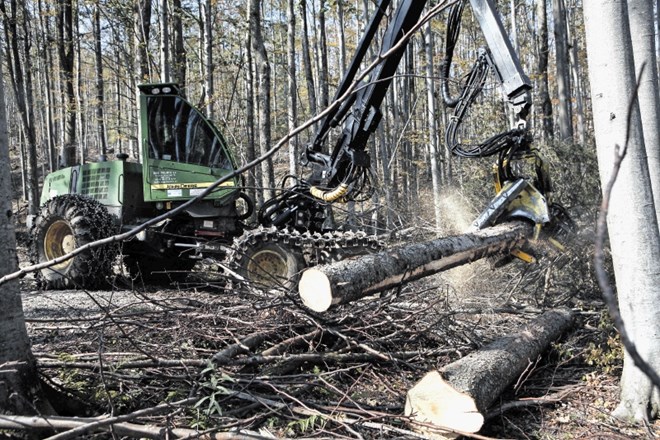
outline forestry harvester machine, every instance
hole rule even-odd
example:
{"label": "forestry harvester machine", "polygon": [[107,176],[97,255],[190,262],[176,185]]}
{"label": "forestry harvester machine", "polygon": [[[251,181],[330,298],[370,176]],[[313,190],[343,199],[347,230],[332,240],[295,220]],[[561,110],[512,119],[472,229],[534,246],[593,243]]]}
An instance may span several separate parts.
{"label": "forestry harvester machine", "polygon": [[[228,144],[219,129],[183,97],[176,84],[140,84],[140,163],[128,162],[126,154],[116,154],[116,160],[82,164],[52,172],[45,179],[41,197],[42,206],[32,226],[32,258],[35,264],[58,258],[93,241],[139,228],[138,232],[120,243],[86,249],[37,273],[43,288],[99,287],[109,275],[120,248],[127,270],[149,282],[183,278],[199,259],[230,260],[225,267],[249,279],[269,285],[288,282],[304,267],[327,262],[380,245],[377,239],[367,234],[346,231],[333,220],[332,203],[368,198],[372,190],[371,158],[364,148],[382,118],[380,109],[411,35],[416,29],[427,0],[401,0],[397,9],[391,12],[378,57],[368,77],[358,74],[392,1],[381,0],[356,50],[354,57],[335,95],[346,98],[327,110],[304,154],[303,163],[311,171],[305,179],[289,175],[277,195],[260,206],[256,215],[258,225],[246,225],[255,205],[244,189]],[[468,0],[490,48],[482,49],[456,100],[450,97],[447,79],[465,1],[460,0],[451,7],[447,29],[446,54],[442,69],[442,95],[446,105],[455,109],[446,131],[446,142],[454,153],[466,157],[496,156],[496,195],[473,225],[479,229],[513,217],[526,219],[549,230],[566,216],[561,206],[550,202],[550,185],[545,166],[532,146],[525,122],[531,103],[531,83],[523,71],[491,0]],[[513,128],[476,145],[466,146],[457,141],[460,125],[492,70],[499,80],[516,118]],[[532,177],[517,176],[514,164],[530,161],[535,171]],[[334,131],[334,148],[326,155],[324,149]]]}

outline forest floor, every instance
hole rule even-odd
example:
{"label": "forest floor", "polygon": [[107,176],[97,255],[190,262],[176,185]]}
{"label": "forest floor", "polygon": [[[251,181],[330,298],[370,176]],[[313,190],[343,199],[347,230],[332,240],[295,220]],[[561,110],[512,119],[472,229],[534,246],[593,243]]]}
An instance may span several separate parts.
{"label": "forest floor", "polygon": [[[510,332],[549,307],[569,307],[577,313],[576,325],[537,359],[491,409],[481,436],[500,439],[654,439],[660,432],[660,423],[635,427],[610,417],[618,398],[618,380],[621,370],[621,348],[593,285],[577,285],[569,270],[582,270],[585,263],[579,254],[529,268],[518,261],[495,269],[487,261],[476,262],[406,286],[382,298],[369,298],[319,316],[306,310],[287,292],[263,292],[247,287],[232,287],[219,278],[212,280],[193,273],[185,283],[161,289],[119,276],[113,288],[102,292],[70,291],[38,291],[30,276],[21,281],[24,308],[34,352],[44,381],[69,396],[69,404],[58,408],[65,415],[127,414],[166,402],[174,402],[165,413],[155,413],[134,421],[159,426],[228,430],[240,429],[266,437],[363,438],[409,438],[413,436],[403,412],[406,391],[427,371],[438,368]],[[196,405],[175,404],[196,396]]]}

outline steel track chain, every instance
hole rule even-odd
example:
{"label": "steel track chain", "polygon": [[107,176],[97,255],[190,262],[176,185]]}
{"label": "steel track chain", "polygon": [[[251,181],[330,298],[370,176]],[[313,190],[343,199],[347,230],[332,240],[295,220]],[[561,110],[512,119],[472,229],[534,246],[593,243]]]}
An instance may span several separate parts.
{"label": "steel track chain", "polygon": [[235,239],[233,249],[229,257],[229,267],[241,267],[245,256],[250,248],[260,243],[275,243],[280,244],[302,253],[307,266],[313,266],[321,264],[328,264],[352,256],[375,252],[384,248],[385,244],[378,236],[369,235],[363,231],[336,231],[324,233],[317,233],[301,232],[289,229],[278,229],[274,227],[260,227],[253,230],[247,231],[241,236]]}

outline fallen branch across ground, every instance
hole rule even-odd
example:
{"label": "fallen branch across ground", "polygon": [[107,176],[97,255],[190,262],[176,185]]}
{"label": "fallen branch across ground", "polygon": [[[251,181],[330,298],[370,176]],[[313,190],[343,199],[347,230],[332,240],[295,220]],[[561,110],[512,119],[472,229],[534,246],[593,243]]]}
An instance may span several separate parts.
{"label": "fallen branch across ground", "polygon": [[299,283],[299,292],[304,305],[317,312],[327,311],[332,305],[345,303],[399,286],[403,283],[415,280],[492,255],[505,254],[520,246],[531,235],[532,225],[520,222],[511,222],[471,233],[401,246],[378,253],[311,268],[304,272]]}

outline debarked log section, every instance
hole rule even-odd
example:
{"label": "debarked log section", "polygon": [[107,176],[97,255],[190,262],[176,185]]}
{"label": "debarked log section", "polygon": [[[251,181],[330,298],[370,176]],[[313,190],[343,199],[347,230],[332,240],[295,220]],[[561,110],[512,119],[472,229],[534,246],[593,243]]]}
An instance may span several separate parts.
{"label": "debarked log section", "polygon": [[[410,417],[414,428],[431,438],[454,438],[456,433],[477,433],[484,423],[484,412],[495,402],[502,392],[532,366],[542,352],[570,328],[573,322],[573,313],[567,310],[558,309],[547,311],[529,322],[519,331],[499,339],[436,371],[429,372],[408,391],[406,398],[405,415]],[[433,429],[429,425],[437,427]]]}
{"label": "debarked log section", "polygon": [[533,229],[531,225],[521,222],[512,222],[457,236],[440,238],[430,241],[401,246],[378,253],[311,268],[304,272],[299,283],[299,293],[304,304],[314,311],[321,312],[328,310],[332,305],[345,303],[398,286],[402,283],[415,280],[492,255],[509,252],[518,247],[529,237]]}

